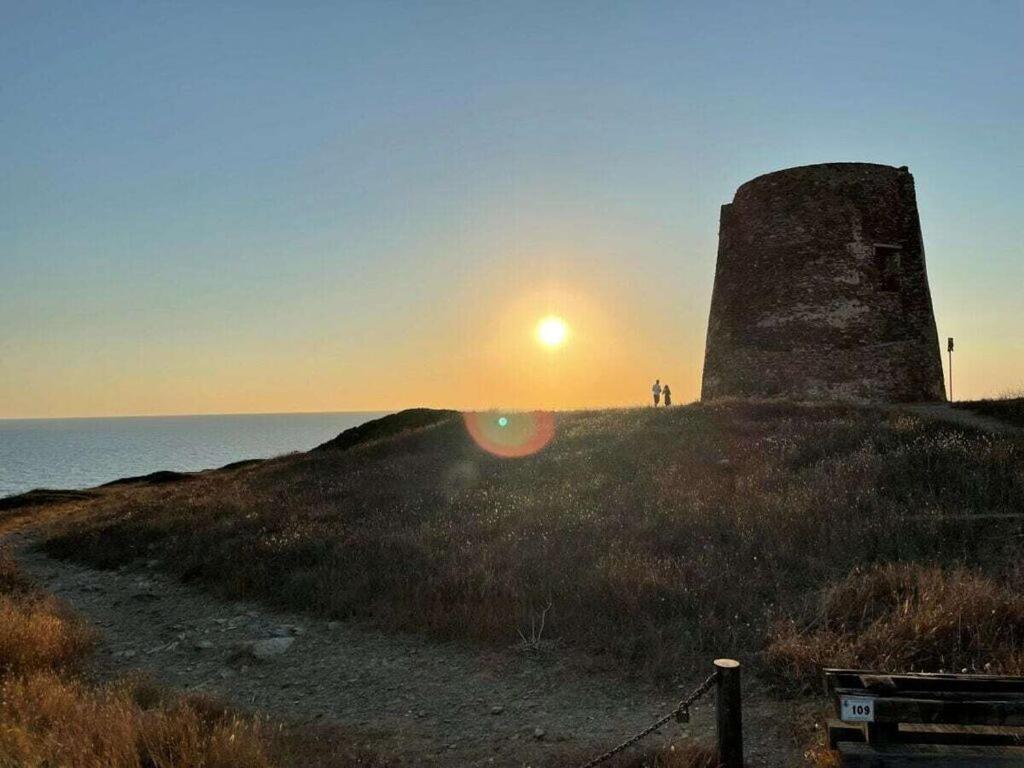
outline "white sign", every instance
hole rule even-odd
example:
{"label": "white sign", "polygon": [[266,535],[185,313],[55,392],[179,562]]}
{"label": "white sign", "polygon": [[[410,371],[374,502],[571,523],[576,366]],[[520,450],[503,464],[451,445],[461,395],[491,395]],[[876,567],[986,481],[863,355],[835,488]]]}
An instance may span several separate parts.
{"label": "white sign", "polygon": [[840,700],[840,719],[845,722],[874,722],[874,705],[875,699],[871,697],[862,697],[842,696]]}

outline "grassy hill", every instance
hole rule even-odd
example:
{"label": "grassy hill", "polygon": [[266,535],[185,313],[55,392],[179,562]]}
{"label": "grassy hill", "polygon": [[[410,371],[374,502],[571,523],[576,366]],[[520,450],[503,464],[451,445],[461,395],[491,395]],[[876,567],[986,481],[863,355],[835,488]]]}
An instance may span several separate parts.
{"label": "grassy hill", "polygon": [[388,627],[486,643],[552,642],[614,660],[661,679],[712,656],[739,655],[775,678],[810,682],[821,663],[933,668],[1022,669],[1012,639],[1024,633],[1024,571],[1017,565],[1024,480],[1024,445],[1010,436],[996,437],[887,410],[849,406],[733,403],[712,406],[558,413],[551,442],[534,455],[508,460],[491,455],[471,439],[461,416],[450,412],[399,413],[311,452],[194,476],[189,482],[112,486],[77,502],[44,547],[53,554],[112,568],[132,558],[156,558],[182,578],[232,598],[259,599],[329,617],[364,617]]}

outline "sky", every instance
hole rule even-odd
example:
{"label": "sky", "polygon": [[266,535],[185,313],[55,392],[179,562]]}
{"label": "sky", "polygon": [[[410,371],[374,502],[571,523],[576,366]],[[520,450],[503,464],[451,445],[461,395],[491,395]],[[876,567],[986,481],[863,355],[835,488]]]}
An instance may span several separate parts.
{"label": "sky", "polygon": [[[0,417],[28,417],[397,409],[417,405],[463,408],[570,408],[644,404],[654,377],[671,384],[677,403],[698,398],[716,251],[719,208],[744,181],[771,170],[817,162],[860,161],[909,166],[916,184],[939,337],[956,336],[955,395],[964,399],[1024,390],[1024,2],[1009,2],[386,2],[0,2]],[[534,324],[549,313],[565,318],[568,342],[554,350],[536,343]]]}

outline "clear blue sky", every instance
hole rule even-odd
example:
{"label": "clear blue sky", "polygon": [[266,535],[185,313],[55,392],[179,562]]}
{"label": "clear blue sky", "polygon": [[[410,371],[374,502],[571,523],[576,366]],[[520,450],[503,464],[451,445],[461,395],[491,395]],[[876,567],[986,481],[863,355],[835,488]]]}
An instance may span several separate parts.
{"label": "clear blue sky", "polygon": [[[697,395],[714,264],[719,206],[748,178],[785,166],[847,160],[907,165],[915,175],[940,336],[957,335],[959,395],[983,395],[1024,387],[1024,185],[1024,4],[1018,2],[396,3],[1,3],[0,22],[0,416],[371,409],[423,404],[470,407],[639,403],[655,374],[673,382],[678,401]],[[573,335],[560,356],[532,348],[529,338],[533,318],[549,311],[565,316]]]}

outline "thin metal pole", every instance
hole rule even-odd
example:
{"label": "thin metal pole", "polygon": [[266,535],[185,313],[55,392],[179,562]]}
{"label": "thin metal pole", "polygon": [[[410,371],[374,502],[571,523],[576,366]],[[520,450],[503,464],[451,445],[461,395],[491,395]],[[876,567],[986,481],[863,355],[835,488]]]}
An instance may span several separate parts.
{"label": "thin metal pole", "polygon": [[952,353],[952,349],[950,349],[948,353],[949,355],[949,362],[950,384],[950,401],[953,402],[954,400],[953,391],[953,376]]}
{"label": "thin metal pole", "polygon": [[714,663],[717,687],[716,691],[718,751],[721,768],[743,768],[742,707],[741,703],[740,662],[730,659],[716,659]]}

